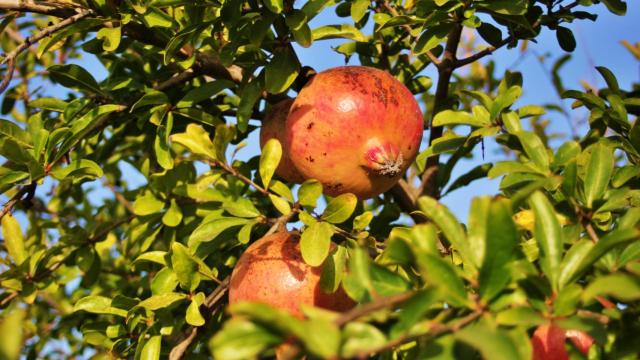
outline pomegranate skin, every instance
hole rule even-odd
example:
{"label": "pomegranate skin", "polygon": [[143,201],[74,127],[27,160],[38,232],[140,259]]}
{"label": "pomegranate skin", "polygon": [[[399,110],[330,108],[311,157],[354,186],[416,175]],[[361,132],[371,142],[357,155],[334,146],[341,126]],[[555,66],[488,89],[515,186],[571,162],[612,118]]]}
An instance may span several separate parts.
{"label": "pomegranate skin", "polygon": [[295,183],[302,183],[305,179],[297,170],[291,161],[285,139],[286,121],[289,110],[293,102],[293,99],[285,99],[275,104],[268,109],[266,113],[260,129],[260,147],[263,148],[267,141],[273,138],[278,139],[283,148],[282,157],[277,169],[276,174],[288,182]]}
{"label": "pomegranate skin", "polygon": [[384,71],[362,66],[345,66],[334,68],[318,73],[307,83],[293,103],[286,124],[286,140],[291,160],[299,172],[306,178],[315,178],[322,183],[326,194],[333,196],[349,192],[361,199],[371,198],[390,189],[400,178],[416,157],[422,139],[424,122],[421,111],[411,92],[401,83]]}
{"label": "pomegranate skin", "polygon": [[532,337],[533,355],[533,360],[568,360],[569,356],[565,346],[565,339],[569,339],[579,351],[586,355],[589,351],[590,347],[594,344],[594,339],[585,332],[578,330],[566,330],[552,324],[543,324],[536,329]]}
{"label": "pomegranate skin", "polygon": [[535,331],[532,338],[533,354],[533,360],[569,360],[568,354],[564,346],[565,334],[565,330],[550,324],[542,324]]}
{"label": "pomegranate skin", "polygon": [[254,301],[268,304],[276,308],[287,311],[300,318],[304,317],[299,305],[305,304],[340,312],[345,311],[356,305],[341,288],[333,294],[325,293],[319,286],[321,267],[312,267],[306,264],[302,258],[299,246],[299,235],[286,232],[277,232],[260,239],[251,245],[247,249],[239,259],[231,275],[229,289],[229,304],[241,301]]}

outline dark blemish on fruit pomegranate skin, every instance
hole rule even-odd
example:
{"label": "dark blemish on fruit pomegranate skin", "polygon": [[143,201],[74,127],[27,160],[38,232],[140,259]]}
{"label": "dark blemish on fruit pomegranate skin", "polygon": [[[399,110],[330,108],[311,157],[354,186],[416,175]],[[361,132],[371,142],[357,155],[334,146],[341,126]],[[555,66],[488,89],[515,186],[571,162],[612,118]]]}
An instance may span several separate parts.
{"label": "dark blemish on fruit pomegranate skin", "polygon": [[315,160],[313,157],[309,156],[305,159],[307,159],[307,161],[312,162],[312,163],[316,161]]}
{"label": "dark blemish on fruit pomegranate skin", "polygon": [[311,130],[315,124],[316,123],[312,122],[307,125],[307,130]]}

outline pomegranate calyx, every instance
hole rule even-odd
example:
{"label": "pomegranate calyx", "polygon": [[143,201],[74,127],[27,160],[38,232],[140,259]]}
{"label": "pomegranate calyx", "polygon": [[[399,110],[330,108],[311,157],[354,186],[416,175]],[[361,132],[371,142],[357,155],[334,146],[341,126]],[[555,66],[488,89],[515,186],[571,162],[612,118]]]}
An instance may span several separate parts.
{"label": "pomegranate calyx", "polygon": [[377,174],[382,176],[386,176],[392,178],[400,174],[402,170],[404,162],[403,154],[399,150],[397,146],[390,144],[380,145],[377,139],[371,141],[367,151],[366,151],[365,156],[368,168]]}

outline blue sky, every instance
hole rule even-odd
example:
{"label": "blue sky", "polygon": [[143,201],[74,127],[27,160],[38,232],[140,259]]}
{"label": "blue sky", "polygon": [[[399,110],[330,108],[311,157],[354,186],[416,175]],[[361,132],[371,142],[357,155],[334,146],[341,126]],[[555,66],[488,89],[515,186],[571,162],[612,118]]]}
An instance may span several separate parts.
{"label": "blue sky", "polygon": [[[589,8],[598,14],[598,21],[581,20],[567,26],[573,30],[577,40],[577,47],[570,62],[564,66],[561,72],[566,89],[581,89],[580,80],[585,80],[597,87],[605,84],[595,70],[594,66],[604,65],[614,71],[623,88],[629,88],[632,82],[640,82],[640,63],[635,60],[620,43],[621,39],[634,43],[640,41],[640,25],[636,17],[640,14],[640,1],[628,1],[628,15],[622,17],[616,16],[608,12],[603,4]],[[553,32],[544,30],[536,43],[529,43],[530,53],[509,70],[522,71],[524,79],[523,94],[517,105],[555,103],[560,101],[543,67],[537,59],[537,55],[549,55],[544,65],[550,69],[555,60],[565,54],[558,45]],[[462,220],[466,220],[471,198],[478,195],[493,195],[498,193],[498,180],[485,180],[474,181],[469,187],[452,192],[441,200]],[[342,42],[335,40],[315,42],[310,48],[296,47],[301,63],[312,67],[319,71],[344,64],[344,56],[335,52],[331,48]],[[454,171],[454,176],[462,174],[481,163],[497,161],[496,145],[488,140],[486,144],[485,161],[482,160],[479,146],[475,152],[476,156],[474,160],[459,164]],[[492,56],[497,65],[496,75],[502,74],[520,55],[519,50],[502,48]],[[351,18],[338,18],[332,8],[328,9],[312,21],[311,28],[328,24],[349,23]],[[89,69],[96,78],[104,79],[108,74],[91,54],[84,58],[71,61]],[[259,153],[257,131],[249,135],[248,146],[238,152],[238,158],[247,159]],[[569,134],[566,118],[550,113],[547,117],[552,120],[551,131]],[[132,169],[126,178],[139,180],[130,181],[130,185],[141,184],[145,180]],[[424,73],[436,82],[438,77],[433,68],[429,67]],[[349,64],[353,65],[357,64],[357,57],[353,56]],[[584,115],[578,111],[571,116],[579,117]],[[112,196],[106,192],[93,195]],[[50,186],[43,186],[38,189],[43,191]],[[570,102],[565,101],[564,105],[568,109]],[[422,149],[426,148],[426,134]]]}

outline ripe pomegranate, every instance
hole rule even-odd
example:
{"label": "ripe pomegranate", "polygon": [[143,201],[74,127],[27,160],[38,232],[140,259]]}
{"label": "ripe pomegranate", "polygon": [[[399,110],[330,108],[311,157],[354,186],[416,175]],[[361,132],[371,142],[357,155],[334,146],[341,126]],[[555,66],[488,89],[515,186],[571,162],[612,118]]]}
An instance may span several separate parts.
{"label": "ripe pomegranate", "polygon": [[350,191],[361,199],[373,197],[391,188],[399,179],[414,159],[418,151],[423,133],[423,116],[417,103],[410,91],[401,83],[384,71],[362,66],[344,66],[334,68],[318,73],[302,89],[291,107],[286,125],[286,140],[290,158],[297,169],[304,177],[317,179],[323,184],[325,193],[332,196]]}
{"label": "ripe pomegranate", "polygon": [[579,351],[586,355],[594,342],[593,338],[583,331],[575,330],[565,330],[553,324],[543,324],[536,329],[532,337],[533,353],[533,360],[569,360],[568,352],[565,347],[565,339],[569,338]]}
{"label": "ripe pomegranate", "polygon": [[300,304],[307,304],[339,312],[347,310],[356,305],[341,288],[333,294],[325,293],[319,286],[321,267],[312,267],[306,264],[302,258],[299,245],[299,235],[284,231],[263,237],[248,247],[238,261],[231,275],[229,289],[229,304],[241,301],[253,301],[265,303],[280,309],[286,310],[298,317],[302,317]]}
{"label": "ripe pomegranate", "polygon": [[283,148],[282,157],[279,165],[276,170],[276,174],[288,182],[297,183],[302,183],[305,179],[297,170],[289,158],[289,153],[286,147],[285,138],[285,126],[288,113],[294,99],[286,99],[277,103],[269,108],[266,113],[260,129],[260,145],[261,149],[265,145],[267,141],[273,138],[279,140]]}

